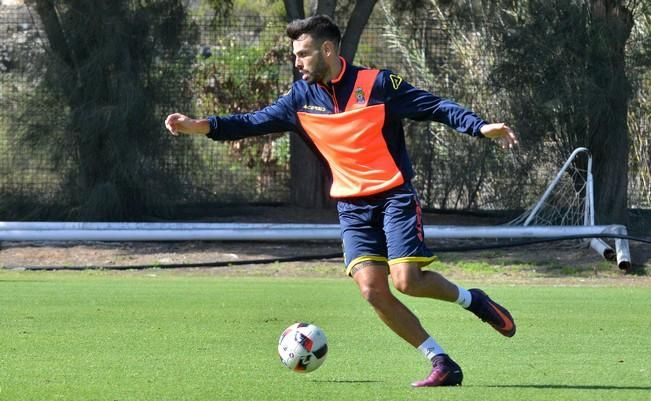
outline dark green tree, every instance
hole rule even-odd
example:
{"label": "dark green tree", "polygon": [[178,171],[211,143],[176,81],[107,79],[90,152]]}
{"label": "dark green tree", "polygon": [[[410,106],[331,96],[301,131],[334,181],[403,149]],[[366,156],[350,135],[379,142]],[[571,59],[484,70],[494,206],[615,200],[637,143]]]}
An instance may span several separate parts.
{"label": "dark green tree", "polygon": [[[47,52],[35,90],[38,95],[31,98],[19,123],[14,124],[24,146],[38,150],[62,176],[61,193],[71,208],[60,212],[59,217],[100,220],[139,219],[162,212],[174,195],[176,187],[171,139],[162,134],[161,117],[171,104],[178,106],[189,102],[182,89],[170,96],[168,88],[184,81],[194,55],[181,44],[191,39],[192,30],[186,19],[186,12],[182,0],[31,0],[26,3],[41,20],[45,33]],[[32,112],[48,104],[58,112],[56,118]]]}
{"label": "dark green tree", "polygon": [[502,57],[493,82],[509,91],[515,115],[519,117],[518,128],[536,142],[553,141],[559,153],[566,155],[577,146],[587,146],[593,154],[596,197],[597,223],[627,223],[629,139],[627,121],[628,105],[631,98],[631,87],[626,73],[625,48],[633,26],[632,12],[626,5],[627,1],[595,0],[588,1],[542,0],[528,0],[526,7],[503,17],[502,21],[507,23],[496,33],[499,40]]}
{"label": "dark green tree", "polygon": [[229,16],[233,8],[233,0],[203,0],[202,4],[203,3],[212,10],[213,10],[216,17],[225,17]]}

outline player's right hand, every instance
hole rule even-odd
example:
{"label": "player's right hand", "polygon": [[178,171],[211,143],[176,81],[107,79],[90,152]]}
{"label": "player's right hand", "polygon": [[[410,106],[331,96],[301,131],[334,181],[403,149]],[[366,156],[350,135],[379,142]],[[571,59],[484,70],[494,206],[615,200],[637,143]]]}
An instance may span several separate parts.
{"label": "player's right hand", "polygon": [[194,119],[179,113],[173,113],[168,116],[165,121],[165,127],[169,130],[171,134],[176,136],[180,133],[189,134],[208,134],[210,131],[209,119]]}
{"label": "player's right hand", "polygon": [[184,132],[184,128],[190,123],[191,119],[183,114],[178,113],[174,113],[167,116],[165,120],[165,127],[169,130],[171,134],[177,136],[180,132]]}

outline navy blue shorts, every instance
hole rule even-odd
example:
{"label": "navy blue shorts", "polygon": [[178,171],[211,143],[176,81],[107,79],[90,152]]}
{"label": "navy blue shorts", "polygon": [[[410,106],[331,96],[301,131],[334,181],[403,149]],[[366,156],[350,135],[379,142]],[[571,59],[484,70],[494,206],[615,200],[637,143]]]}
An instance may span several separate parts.
{"label": "navy blue shorts", "polygon": [[350,275],[353,267],[360,262],[367,261],[385,262],[389,265],[406,262],[416,262],[429,263],[435,259],[431,252],[426,246],[424,242],[421,207],[414,189],[408,182],[398,187],[380,194],[354,199],[339,200],[337,205],[344,251],[344,260],[347,274]]}

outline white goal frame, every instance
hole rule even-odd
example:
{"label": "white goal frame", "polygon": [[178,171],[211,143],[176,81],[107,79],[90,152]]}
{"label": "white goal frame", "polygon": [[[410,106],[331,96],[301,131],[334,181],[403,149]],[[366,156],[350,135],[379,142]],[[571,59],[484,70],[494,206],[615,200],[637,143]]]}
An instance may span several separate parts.
{"label": "white goal frame", "polygon": [[[293,241],[316,240],[340,240],[340,230],[338,224],[279,224],[257,223],[157,223],[101,222],[0,222],[0,241],[175,241],[206,240],[239,241]],[[630,253],[627,239],[620,238],[615,239],[615,250],[611,249],[599,236],[627,236],[627,228],[622,225],[595,225],[593,180],[591,170],[593,160],[589,157],[587,176],[587,185],[583,225],[530,225],[534,218],[567,169],[578,154],[590,151],[585,148],[577,148],[565,163],[540,199],[529,212],[525,212],[523,223],[519,224],[517,219],[509,225],[499,226],[450,226],[428,225],[424,226],[425,237],[429,239],[515,239],[557,239],[582,237],[590,239],[590,246],[607,259],[616,259],[618,266],[622,269],[628,269],[630,265]]]}
{"label": "white goal frame", "polygon": [[582,153],[586,154],[588,160],[586,174],[586,186],[585,205],[583,213],[584,217],[584,226],[595,226],[594,195],[594,184],[592,172],[592,157],[590,151],[584,147],[579,147],[574,150],[560,169],[555,177],[549,185],[544,193],[538,201],[529,212],[525,213],[526,218],[522,225],[529,226],[538,213],[542,206],[547,200],[552,192],[559,183],[564,174],[568,171],[573,161]]}

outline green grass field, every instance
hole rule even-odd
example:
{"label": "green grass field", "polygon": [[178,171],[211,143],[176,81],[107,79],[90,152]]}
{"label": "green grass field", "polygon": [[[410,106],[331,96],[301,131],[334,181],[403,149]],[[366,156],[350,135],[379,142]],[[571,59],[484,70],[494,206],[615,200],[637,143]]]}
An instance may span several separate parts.
{"label": "green grass field", "polygon": [[[509,307],[518,322],[518,335],[507,340],[457,305],[405,297],[405,303],[416,311],[427,328],[464,368],[464,386],[455,388],[411,389],[408,384],[430,372],[425,359],[383,326],[348,279],[247,277],[214,277],[207,275],[185,275],[155,270],[139,273],[69,272],[47,273],[0,271],[0,401],[95,400],[119,401],[212,400],[565,400],[649,400],[651,391],[651,291],[648,287],[508,285],[492,285],[483,287],[497,300]],[[328,335],[330,351],[321,369],[306,375],[290,372],[281,365],[276,354],[276,342],[283,328],[300,319],[320,325]]]}

